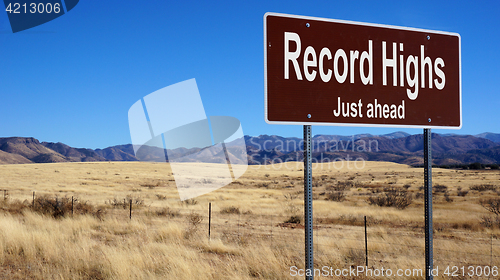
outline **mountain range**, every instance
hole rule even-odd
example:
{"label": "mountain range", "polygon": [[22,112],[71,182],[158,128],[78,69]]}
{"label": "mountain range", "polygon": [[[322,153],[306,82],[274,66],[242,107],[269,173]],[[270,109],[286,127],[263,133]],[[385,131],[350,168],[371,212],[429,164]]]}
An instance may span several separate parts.
{"label": "mountain range", "polygon": [[[329,135],[315,135],[312,139],[313,158],[317,161],[332,161],[342,159],[360,159],[374,161],[387,161],[420,166],[423,162],[423,134],[410,135],[404,132],[395,132],[389,134],[381,135],[361,134],[349,136]],[[62,143],[42,142],[32,137],[8,137],[0,139],[0,164],[46,163],[57,162],[123,161],[138,161],[131,144],[120,145],[99,149],[75,148]],[[500,163],[500,134],[492,133],[482,133],[477,135],[432,134],[432,149],[433,163],[439,165],[468,164],[478,162],[485,164]],[[246,149],[249,164],[260,164],[277,163],[287,161],[303,161],[302,147],[303,143],[301,138],[270,135],[245,136]],[[197,148],[190,149],[180,148],[169,152],[179,155],[186,155],[187,161],[198,161],[213,162],[214,155],[206,152],[196,153],[203,149]],[[163,149],[152,147],[146,147],[145,153],[148,157],[141,157],[142,160],[153,161],[163,161],[166,153]],[[233,147],[230,152],[236,153],[243,152]],[[232,143],[227,143],[228,148]]]}

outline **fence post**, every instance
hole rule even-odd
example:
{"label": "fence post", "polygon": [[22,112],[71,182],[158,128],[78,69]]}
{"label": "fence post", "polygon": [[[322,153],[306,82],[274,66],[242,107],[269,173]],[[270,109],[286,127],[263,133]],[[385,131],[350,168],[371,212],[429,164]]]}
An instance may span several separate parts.
{"label": "fence post", "polygon": [[72,200],[71,198],[72,202],[71,207],[72,216],[73,218],[74,210],[74,198],[72,195]]}
{"label": "fence post", "polygon": [[33,196],[32,205],[32,209],[36,208],[35,207],[35,193],[33,190]]}
{"label": "fence post", "polygon": [[4,200],[6,200],[6,194],[7,190],[4,190]]}
{"label": "fence post", "polygon": [[365,215],[364,217],[364,222],[365,238],[365,253],[366,267],[368,267],[368,257],[367,240],[367,220]]}
{"label": "fence post", "polygon": [[129,216],[130,221],[132,217],[132,199],[130,199],[130,205]]}
{"label": "fence post", "polygon": [[[493,252],[493,231],[491,234],[491,240],[490,255],[490,270],[492,266]],[[490,277],[488,274],[488,279],[490,279]]]}
{"label": "fence post", "polygon": [[271,228],[270,232],[271,242],[271,246],[270,246],[272,249],[273,239],[273,217],[272,214],[270,219],[271,223]]}
{"label": "fence post", "polygon": [[211,202],[209,202],[209,213],[208,228],[208,236],[210,242],[211,239]]}

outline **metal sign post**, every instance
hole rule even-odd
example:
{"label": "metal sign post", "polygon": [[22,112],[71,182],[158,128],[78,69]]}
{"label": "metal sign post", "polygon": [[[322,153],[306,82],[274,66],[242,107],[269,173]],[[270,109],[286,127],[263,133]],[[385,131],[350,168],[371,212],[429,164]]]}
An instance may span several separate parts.
{"label": "metal sign post", "polygon": [[305,270],[306,280],[314,280],[313,252],[313,214],[312,181],[312,158],[311,135],[311,125],[303,125],[304,135],[304,203],[305,243]]}
{"label": "metal sign post", "polygon": [[425,220],[425,258],[426,276],[426,280],[432,280],[433,278],[431,273],[433,268],[433,230],[432,207],[432,167],[431,144],[431,128],[424,128],[424,178]]}

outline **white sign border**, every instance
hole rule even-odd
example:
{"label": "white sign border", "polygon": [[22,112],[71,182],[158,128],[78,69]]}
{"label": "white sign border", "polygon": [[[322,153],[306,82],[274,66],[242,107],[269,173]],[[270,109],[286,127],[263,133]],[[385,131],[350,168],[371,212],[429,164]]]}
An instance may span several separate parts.
{"label": "white sign border", "polygon": [[[462,78],[461,55],[461,37],[459,33],[432,30],[379,24],[342,20],[305,16],[268,12],[263,16],[264,26],[264,110],[265,120],[268,124],[291,125],[309,125],[332,126],[370,127],[386,127],[409,128],[423,128],[446,129],[451,129],[458,130],[462,128]],[[268,118],[267,94],[268,96],[267,61],[267,29],[266,20],[268,16],[276,16],[289,18],[302,19],[348,24],[375,27],[394,29],[398,30],[413,31],[435,34],[442,34],[446,35],[457,36],[459,40],[459,100],[460,122],[460,126],[444,126],[422,125],[387,124],[372,124],[350,123],[336,123],[314,122],[304,122],[270,121]]]}

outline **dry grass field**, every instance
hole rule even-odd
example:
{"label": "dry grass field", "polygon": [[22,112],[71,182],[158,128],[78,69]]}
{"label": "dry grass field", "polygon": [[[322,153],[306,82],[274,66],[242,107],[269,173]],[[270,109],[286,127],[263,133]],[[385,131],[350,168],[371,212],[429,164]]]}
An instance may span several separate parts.
{"label": "dry grass field", "polygon": [[[286,165],[250,166],[244,176],[231,184],[216,191],[181,203],[168,164],[136,162],[100,162],[96,163],[68,163],[0,165],[0,190],[6,190],[4,199],[0,199],[0,279],[303,279],[290,274],[292,266],[304,268],[304,235],[302,214],[303,196],[303,163],[290,163]],[[342,269],[365,264],[364,235],[364,215],[368,223],[368,267],[374,269],[421,269],[424,264],[423,169],[387,162],[339,162],[335,164],[313,164],[315,267],[321,268],[325,266]],[[442,274],[447,266],[500,266],[500,220],[479,203],[500,198],[500,172],[496,170],[456,170],[434,168],[433,172],[434,194],[434,265],[439,267],[439,279],[466,279],[462,277],[449,277]],[[208,203],[212,206],[211,235],[208,239]],[[384,277],[349,276],[342,279],[384,279]],[[73,215],[70,209],[71,197],[75,198]],[[396,279],[423,279],[417,276]],[[128,217],[132,199],[132,219]],[[338,279],[334,277],[315,277],[319,279]]]}

